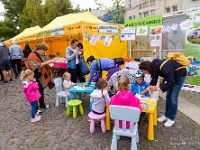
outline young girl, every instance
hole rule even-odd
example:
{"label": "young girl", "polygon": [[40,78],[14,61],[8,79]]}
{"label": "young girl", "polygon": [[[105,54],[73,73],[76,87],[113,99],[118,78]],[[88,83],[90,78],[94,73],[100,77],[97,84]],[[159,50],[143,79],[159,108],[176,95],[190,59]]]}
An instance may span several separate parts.
{"label": "young girl", "polygon": [[41,116],[37,116],[36,113],[37,102],[38,100],[41,96],[41,95],[38,89],[39,89],[38,83],[37,83],[33,77],[34,76],[34,72],[28,69],[24,71],[23,70],[21,74],[22,82],[22,90],[24,93],[26,97],[28,102],[30,102],[31,106],[31,122],[35,122],[40,120],[41,118]]}
{"label": "young girl", "polygon": [[[130,88],[130,82],[128,78],[129,77],[123,76],[121,76],[118,82],[118,88],[119,92],[113,97],[111,98],[110,105],[125,106],[137,108],[139,108],[141,112],[142,111],[142,107],[141,107],[139,99],[135,97],[131,91],[129,90]],[[130,127],[130,123],[128,122],[126,122],[126,128],[129,129]],[[122,121],[119,122],[119,127],[122,128]]]}
{"label": "young girl", "polygon": [[93,113],[97,114],[101,114],[105,113],[105,107],[106,103],[109,104],[110,102],[110,97],[109,97],[107,89],[108,89],[108,84],[105,79],[101,79],[97,81],[96,85],[97,89],[93,91],[90,95],[92,98],[91,97],[90,101],[92,104],[92,109]]}
{"label": "young girl", "polygon": [[[64,82],[63,80],[63,84],[64,88],[67,95],[69,96],[69,89],[76,84],[70,81],[72,80],[70,80],[71,76],[70,73],[66,72],[63,74]],[[74,94],[73,94],[74,96],[76,95]]]}

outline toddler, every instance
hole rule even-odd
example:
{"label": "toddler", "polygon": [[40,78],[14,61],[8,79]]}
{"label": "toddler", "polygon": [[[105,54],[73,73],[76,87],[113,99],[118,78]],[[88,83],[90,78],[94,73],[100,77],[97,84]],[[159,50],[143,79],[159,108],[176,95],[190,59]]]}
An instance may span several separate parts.
{"label": "toddler", "polygon": [[97,89],[93,91],[90,95],[91,97],[90,101],[92,104],[92,109],[93,113],[97,114],[101,114],[105,113],[105,107],[106,103],[109,104],[110,102],[110,97],[109,97],[107,89],[108,89],[108,84],[105,79],[101,79],[97,81],[96,85]]}
{"label": "toddler", "polygon": [[[139,99],[135,97],[131,91],[129,90],[130,88],[130,82],[127,76],[121,76],[118,82],[118,88],[119,92],[114,96],[111,98],[110,105],[125,106],[137,108],[139,108],[141,112],[142,111],[142,107],[141,107]],[[129,129],[130,127],[130,122],[126,122],[126,128]],[[122,121],[119,121],[119,127],[122,128]],[[121,113],[123,113],[122,111]]]}
{"label": "toddler", "polygon": [[38,89],[39,89],[39,88],[38,84],[33,77],[34,76],[34,72],[28,69],[24,71],[23,70],[21,74],[22,84],[22,90],[24,93],[26,97],[28,102],[30,102],[31,106],[31,122],[35,122],[40,120],[41,118],[41,116],[37,116],[36,113],[37,102],[38,100],[41,96],[41,95]]}
{"label": "toddler", "polygon": [[[63,75],[64,80],[63,83],[64,88],[67,95],[69,96],[69,89],[76,84],[70,81],[72,80],[69,78],[71,78],[71,74],[67,72],[66,71]],[[75,96],[74,93],[73,95]]]}
{"label": "toddler", "polygon": [[150,97],[150,95],[147,89],[148,87],[148,85],[144,79],[145,75],[143,72],[139,71],[138,70],[135,74],[136,80],[133,84],[132,82],[131,89],[132,92],[135,96],[136,94],[145,95],[146,97]]}

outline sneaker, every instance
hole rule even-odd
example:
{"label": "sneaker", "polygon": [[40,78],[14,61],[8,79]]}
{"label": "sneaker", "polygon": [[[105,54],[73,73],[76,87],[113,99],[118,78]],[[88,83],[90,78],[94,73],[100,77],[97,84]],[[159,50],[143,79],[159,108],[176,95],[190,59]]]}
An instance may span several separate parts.
{"label": "sneaker", "polygon": [[36,113],[38,115],[39,115],[43,112],[42,111],[38,109]]}
{"label": "sneaker", "polygon": [[39,107],[42,108],[47,108],[45,109],[49,108],[49,105],[44,106],[46,107],[42,106],[44,107]]}
{"label": "sneaker", "polygon": [[167,120],[168,118],[164,116],[162,116],[158,118],[157,121],[159,122],[163,122]]}
{"label": "sneaker", "polygon": [[35,118],[31,118],[31,122],[33,122],[31,123],[39,121],[41,118],[41,116],[37,116],[36,114]]}
{"label": "sneaker", "polygon": [[7,81],[3,81],[3,84],[8,84],[8,81],[6,80]]}
{"label": "sneaker", "polygon": [[13,79],[10,79],[9,82],[13,82]]}
{"label": "sneaker", "polygon": [[169,119],[168,119],[166,123],[163,125],[166,127],[170,127],[176,122],[174,121],[173,121]]}
{"label": "sneaker", "polygon": [[19,76],[15,76],[15,79],[19,78]]}

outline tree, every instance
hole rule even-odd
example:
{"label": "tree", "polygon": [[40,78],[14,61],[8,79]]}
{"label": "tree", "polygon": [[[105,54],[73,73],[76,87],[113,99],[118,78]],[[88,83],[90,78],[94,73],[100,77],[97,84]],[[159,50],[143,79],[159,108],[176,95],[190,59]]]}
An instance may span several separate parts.
{"label": "tree", "polygon": [[0,21],[0,29],[1,33],[0,31],[0,37],[5,37],[3,38],[10,39],[12,37],[13,37],[18,33],[15,25],[12,20],[8,19],[3,20],[5,21]]}
{"label": "tree", "polygon": [[112,7],[106,7],[103,3],[99,3],[98,0],[94,0],[94,1],[99,8],[101,9],[105,9],[107,12],[108,16],[112,18],[112,20],[110,20],[110,23],[123,23],[124,18],[126,10],[124,6],[124,1],[122,0],[110,0],[114,2],[113,3]]}

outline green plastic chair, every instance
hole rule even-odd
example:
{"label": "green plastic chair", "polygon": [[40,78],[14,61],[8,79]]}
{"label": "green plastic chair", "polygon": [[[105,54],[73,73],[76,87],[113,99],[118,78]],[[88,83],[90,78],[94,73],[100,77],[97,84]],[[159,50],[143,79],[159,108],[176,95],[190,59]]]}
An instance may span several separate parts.
{"label": "green plastic chair", "polygon": [[68,109],[67,107],[66,115],[69,116],[70,114],[70,106],[73,107],[73,117],[74,119],[77,118],[77,107],[79,107],[80,114],[83,115],[84,113],[84,111],[82,105],[82,101],[77,99],[73,99],[75,100],[70,100],[68,103]]}

